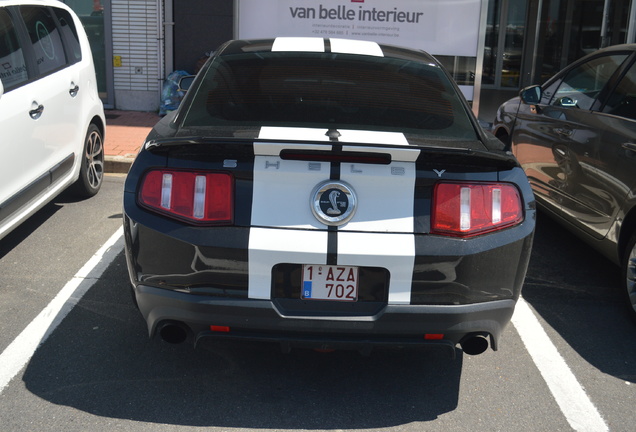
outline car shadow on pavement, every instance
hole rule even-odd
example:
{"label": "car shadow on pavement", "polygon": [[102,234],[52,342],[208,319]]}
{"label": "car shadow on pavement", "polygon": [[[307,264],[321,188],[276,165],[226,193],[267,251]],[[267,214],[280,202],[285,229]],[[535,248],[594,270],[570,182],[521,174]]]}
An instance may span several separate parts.
{"label": "car shadow on pavement", "polygon": [[0,240],[0,259],[6,255],[17,246],[21,244],[36,230],[59,211],[63,207],[54,201],[46,205],[41,209],[15,228],[8,234]]}
{"label": "car shadow on pavement", "polygon": [[633,342],[636,335],[636,327],[627,314],[621,293],[623,289],[619,267],[614,264],[569,232],[543,212],[539,213],[532,255],[522,295],[537,312],[582,358],[602,372],[625,381],[636,382],[636,346]]}
{"label": "car shadow on pavement", "polygon": [[372,429],[432,420],[457,408],[462,364],[462,352],[453,361],[445,351],[374,351],[369,357],[346,351],[322,353],[306,350],[295,350],[283,355],[277,345],[204,342],[195,351],[190,344],[174,345],[148,339],[144,321],[131,302],[125,260],[122,252],[32,358],[23,376],[26,387],[34,394],[52,403],[71,407],[99,416],[162,424],[232,428],[295,429]]}

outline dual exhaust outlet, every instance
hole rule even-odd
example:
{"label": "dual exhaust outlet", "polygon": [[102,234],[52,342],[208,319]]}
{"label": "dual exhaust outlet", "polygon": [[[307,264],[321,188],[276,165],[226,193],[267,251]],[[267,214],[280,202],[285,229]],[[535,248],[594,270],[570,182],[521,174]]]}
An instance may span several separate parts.
{"label": "dual exhaust outlet", "polygon": [[[192,332],[186,324],[178,321],[165,321],[159,325],[158,330],[157,330],[162,340],[171,344],[179,344],[185,342]],[[481,333],[472,333],[465,336],[459,343],[464,353],[470,355],[477,355],[483,353],[488,348],[489,344],[487,334]]]}

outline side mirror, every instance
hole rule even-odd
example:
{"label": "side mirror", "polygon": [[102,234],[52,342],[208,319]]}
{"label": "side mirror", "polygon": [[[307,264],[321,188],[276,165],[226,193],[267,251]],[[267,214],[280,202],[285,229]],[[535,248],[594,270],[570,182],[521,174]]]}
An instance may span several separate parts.
{"label": "side mirror", "polygon": [[195,77],[194,75],[190,75],[188,76],[183,76],[179,81],[179,86],[178,90],[181,91],[185,92],[189,89],[193,82]]}
{"label": "side mirror", "polygon": [[535,85],[522,89],[520,92],[520,97],[526,104],[533,105],[539,104],[543,94],[542,89],[539,85]]}

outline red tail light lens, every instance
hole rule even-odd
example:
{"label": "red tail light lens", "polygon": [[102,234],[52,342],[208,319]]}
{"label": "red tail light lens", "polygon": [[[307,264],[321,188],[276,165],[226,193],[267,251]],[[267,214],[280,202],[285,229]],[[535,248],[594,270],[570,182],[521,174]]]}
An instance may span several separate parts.
{"label": "red tail light lens", "polygon": [[233,179],[231,175],[226,173],[213,173],[170,170],[155,170],[147,173],[143,180],[139,195],[140,205],[163,214],[198,224],[228,224],[233,222]]}
{"label": "red tail light lens", "polygon": [[523,220],[523,210],[519,191],[514,185],[505,183],[438,183],[434,190],[432,214],[432,232],[438,234],[465,237],[477,235],[516,225]]}

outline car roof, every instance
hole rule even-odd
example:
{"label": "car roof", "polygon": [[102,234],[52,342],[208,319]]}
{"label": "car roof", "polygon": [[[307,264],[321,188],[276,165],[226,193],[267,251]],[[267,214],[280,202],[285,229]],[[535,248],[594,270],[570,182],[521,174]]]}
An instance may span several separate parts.
{"label": "car roof", "polygon": [[636,43],[632,43],[630,44],[624,44],[614,45],[604,48],[598,50],[590,54],[596,54],[600,52],[622,51],[636,51]]}
{"label": "car roof", "polygon": [[426,62],[436,67],[438,63],[433,56],[421,50],[412,49],[377,43],[372,41],[350,39],[305,37],[278,37],[267,39],[239,40],[231,40],[217,50],[218,55],[244,54],[250,52],[280,52],[313,53],[328,52],[378,57],[397,58],[419,62]]}

